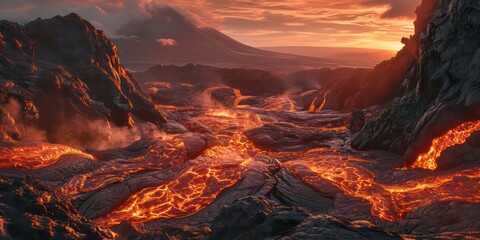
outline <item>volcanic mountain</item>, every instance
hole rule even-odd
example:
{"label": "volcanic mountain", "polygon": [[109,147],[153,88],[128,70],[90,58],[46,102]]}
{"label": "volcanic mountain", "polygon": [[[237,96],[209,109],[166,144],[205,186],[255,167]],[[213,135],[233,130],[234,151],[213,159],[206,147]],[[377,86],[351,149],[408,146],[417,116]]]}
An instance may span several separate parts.
{"label": "volcanic mountain", "polygon": [[218,67],[257,69],[273,71],[291,71],[325,67],[334,67],[351,64],[345,64],[335,60],[301,56],[262,50],[245,45],[212,28],[202,28],[198,27],[174,9],[168,6],[163,6],[152,10],[149,18],[129,21],[118,30],[117,34],[125,37],[113,39],[120,50],[120,57],[127,68],[138,71],[142,71],[154,65],[165,64],[184,65],[190,63],[203,64]]}

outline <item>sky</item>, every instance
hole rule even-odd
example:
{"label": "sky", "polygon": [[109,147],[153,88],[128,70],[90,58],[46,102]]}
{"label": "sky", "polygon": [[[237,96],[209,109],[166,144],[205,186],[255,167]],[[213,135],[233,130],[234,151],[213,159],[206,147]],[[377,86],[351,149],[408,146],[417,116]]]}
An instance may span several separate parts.
{"label": "sky", "polygon": [[116,31],[124,24],[133,18],[142,18],[149,17],[150,9],[166,4],[170,5],[185,15],[199,26],[215,28],[243,43],[256,47],[279,46],[311,46],[334,47],[353,47],[398,50],[403,46],[400,42],[401,37],[407,37],[413,33],[414,9],[419,5],[421,0],[290,0],[286,1],[272,0],[0,0],[0,18],[18,22],[25,23],[38,17],[46,18],[76,12],[99,28],[105,31],[108,36],[115,37]]}

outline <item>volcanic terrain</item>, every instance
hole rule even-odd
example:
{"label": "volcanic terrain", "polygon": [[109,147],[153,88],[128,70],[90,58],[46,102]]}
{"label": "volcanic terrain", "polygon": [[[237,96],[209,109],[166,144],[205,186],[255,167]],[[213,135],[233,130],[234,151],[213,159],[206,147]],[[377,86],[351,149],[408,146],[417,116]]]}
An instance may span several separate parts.
{"label": "volcanic terrain", "polygon": [[405,47],[392,59],[381,63],[372,69],[324,69],[303,71],[280,76],[261,70],[220,68],[191,64],[183,66],[155,66],[142,73],[132,74],[121,64],[116,46],[99,30],[76,14],[36,20],[24,26],[6,21],[0,21],[0,211],[0,238],[5,239],[403,239],[459,239],[480,237],[480,151],[479,93],[480,4],[473,0],[424,0],[417,10],[416,33],[404,41]]}

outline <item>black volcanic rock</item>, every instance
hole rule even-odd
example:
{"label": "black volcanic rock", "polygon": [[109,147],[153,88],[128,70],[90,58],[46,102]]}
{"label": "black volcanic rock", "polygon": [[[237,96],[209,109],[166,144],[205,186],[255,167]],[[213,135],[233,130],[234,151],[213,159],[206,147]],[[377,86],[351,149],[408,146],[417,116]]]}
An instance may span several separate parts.
{"label": "black volcanic rock", "polygon": [[[301,71],[292,73],[287,76],[289,87],[302,94],[295,99],[303,108],[303,110],[307,110],[314,99],[323,99],[326,95],[326,103],[323,109],[338,110],[345,110],[349,111],[358,108],[366,108],[374,105],[383,104],[390,101],[401,93],[403,79],[409,75],[416,56],[417,45],[413,41],[407,43],[405,47],[397,53],[395,57],[377,65],[372,69],[336,68],[338,69],[317,69]],[[316,108],[323,102],[317,100]]]}
{"label": "black volcanic rock", "polygon": [[349,130],[353,133],[357,133],[361,131],[365,124],[365,115],[363,111],[357,109],[352,111],[352,114],[349,126]]}
{"label": "black volcanic rock", "polygon": [[281,239],[330,239],[335,240],[352,239],[373,240],[396,239],[401,239],[403,238],[394,233],[383,230],[361,222],[357,223],[348,222],[348,221],[334,217],[325,215],[318,215],[309,218],[296,227],[290,234]]}
{"label": "black volcanic rock", "polygon": [[57,197],[49,191],[28,180],[17,180],[13,181],[0,179],[0,205],[1,225],[0,238],[4,239],[104,239],[114,237],[109,233],[105,232],[94,226],[87,220],[83,217],[79,215],[72,205],[68,202]]}
{"label": "black volcanic rock", "polygon": [[224,208],[216,218],[212,227],[212,233],[209,239],[264,239],[269,237],[285,235],[293,227],[298,225],[311,214],[300,208],[296,208],[280,206],[276,203],[261,197],[248,197],[235,202],[226,208]]}
{"label": "black volcanic rock", "polygon": [[[308,93],[299,96],[296,100],[302,106],[304,111],[308,109],[314,98],[323,98],[326,94],[327,100],[324,109],[339,110],[345,110],[349,111],[357,108],[361,109],[390,102],[396,97],[404,96],[408,92],[413,90],[416,86],[416,80],[419,76],[420,66],[417,64],[422,57],[420,53],[421,37],[425,34],[433,32],[429,31],[422,32],[426,28],[434,14],[433,11],[437,0],[425,0],[417,10],[418,17],[415,23],[416,30],[414,35],[409,38],[401,39],[405,46],[392,59],[381,62],[372,69],[355,69],[351,68],[323,69],[315,69],[296,72],[289,74],[287,78],[291,88],[293,88],[300,92]],[[312,90],[317,90],[314,92],[309,92]],[[421,108],[421,102],[419,102]]]}
{"label": "black volcanic rock", "polygon": [[[51,141],[62,142],[56,135],[69,120],[80,116],[84,123],[94,119],[102,120],[108,128],[104,118],[118,126],[133,126],[135,120],[147,121],[160,125],[167,121],[164,115],[156,109],[150,98],[141,88],[134,77],[128,73],[120,63],[115,45],[89,23],[76,14],[71,14],[64,17],[57,16],[51,19],[38,19],[24,26],[6,21],[0,21],[0,79],[4,79],[12,83],[14,87],[8,88],[3,99],[3,105],[8,99],[13,99],[20,104],[23,113],[30,108],[34,113],[38,108],[37,119],[29,119],[42,129],[46,130]],[[73,135],[83,134],[81,130]],[[87,128],[78,125],[78,129]]]}
{"label": "black volcanic rock", "polygon": [[464,0],[424,0],[417,10],[416,34],[409,39],[409,44],[419,45],[413,66],[405,72],[408,76],[403,82],[403,96],[392,102],[389,109],[377,120],[368,124],[363,130],[352,142],[352,146],[358,149],[365,149],[380,148],[402,153],[406,152],[407,165],[421,152],[425,151],[432,139],[443,134],[449,129],[463,122],[478,119],[478,111],[480,104],[479,91],[480,67],[478,53],[480,46],[480,6],[478,1]]}
{"label": "black volcanic rock", "polygon": [[287,123],[276,123],[274,124],[266,124],[262,127],[250,130],[244,133],[247,138],[254,143],[256,147],[267,150],[280,152],[284,151],[288,152],[303,151],[319,147],[329,147],[328,142],[338,137],[332,132],[327,131],[323,132],[317,132],[313,129],[303,128],[297,128],[295,125]]}
{"label": "black volcanic rock", "polygon": [[341,240],[346,239],[403,239],[394,233],[384,231],[373,226],[359,223],[355,224],[335,217],[324,215],[317,215],[313,216],[301,208],[289,207],[282,206],[274,201],[259,197],[247,197],[237,201],[222,210],[215,220],[212,229],[212,233],[208,239],[337,239]]}

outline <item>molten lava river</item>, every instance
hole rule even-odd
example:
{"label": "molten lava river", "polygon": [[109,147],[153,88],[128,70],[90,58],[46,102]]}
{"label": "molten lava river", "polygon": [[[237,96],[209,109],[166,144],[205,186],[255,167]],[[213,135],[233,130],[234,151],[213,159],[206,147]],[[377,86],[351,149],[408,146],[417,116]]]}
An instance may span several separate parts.
{"label": "molten lava river", "polygon": [[[348,147],[351,136],[346,127],[350,114],[322,110],[327,96],[322,99],[315,99],[320,107],[311,106],[309,111],[296,111],[295,104],[284,97],[273,99],[262,107],[241,106],[237,100],[231,109],[178,109],[179,122],[188,129],[188,133],[167,134],[161,133],[134,143],[129,148],[87,153],[66,146],[51,144],[20,144],[0,146],[0,164],[2,178],[21,178],[28,175],[66,201],[70,201],[81,214],[103,229],[125,222],[148,231],[162,230],[167,226],[211,227],[225,207],[244,197],[261,196],[285,206],[304,208],[310,215],[325,214],[353,221],[368,222],[380,228],[396,232],[405,238],[444,236],[451,238],[462,233],[471,233],[475,227],[462,222],[462,211],[480,213],[480,166],[459,167],[454,170],[437,170],[437,160],[446,149],[463,144],[473,132],[480,130],[480,122],[469,122],[456,127],[433,141],[428,152],[421,154],[411,167],[402,168],[402,157],[384,152],[359,152]],[[454,216],[444,221],[457,221],[449,228],[437,223],[443,215]],[[315,207],[315,203],[321,201],[323,207]],[[175,112],[175,107],[168,107]]]}

